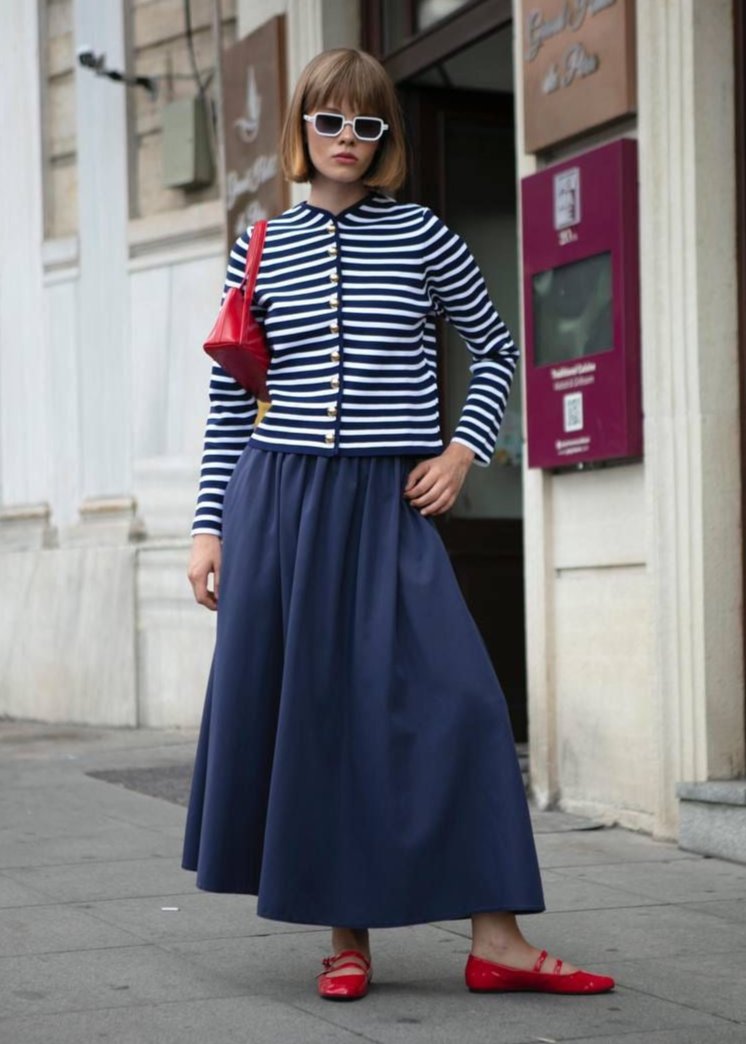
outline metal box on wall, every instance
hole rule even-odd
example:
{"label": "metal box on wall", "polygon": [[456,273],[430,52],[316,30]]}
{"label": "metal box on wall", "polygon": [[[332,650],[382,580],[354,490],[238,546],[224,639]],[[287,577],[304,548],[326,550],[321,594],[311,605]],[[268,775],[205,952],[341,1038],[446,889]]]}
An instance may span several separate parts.
{"label": "metal box on wall", "polygon": [[215,176],[209,136],[208,116],[204,102],[200,97],[189,97],[169,103],[163,110],[162,154],[163,160],[163,182],[165,187],[195,188],[211,184]]}
{"label": "metal box on wall", "polygon": [[522,181],[522,216],[528,466],[550,468],[615,459],[638,458],[642,453],[639,306],[639,251],[636,141],[621,139],[540,171]]}

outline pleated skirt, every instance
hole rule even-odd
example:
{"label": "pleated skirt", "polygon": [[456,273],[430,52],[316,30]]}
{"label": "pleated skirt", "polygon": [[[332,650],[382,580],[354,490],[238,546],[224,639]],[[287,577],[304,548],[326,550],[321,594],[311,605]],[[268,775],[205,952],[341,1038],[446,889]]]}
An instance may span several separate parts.
{"label": "pleated skirt", "polygon": [[204,891],[256,894],[259,916],[289,922],[357,927],[385,927],[467,917],[481,911],[539,912],[545,907],[532,830],[505,699],[480,635],[463,599],[437,527],[408,503],[402,493],[415,458],[390,456],[330,457],[262,450],[248,444],[225,491],[217,632],[191,786],[182,861]]}

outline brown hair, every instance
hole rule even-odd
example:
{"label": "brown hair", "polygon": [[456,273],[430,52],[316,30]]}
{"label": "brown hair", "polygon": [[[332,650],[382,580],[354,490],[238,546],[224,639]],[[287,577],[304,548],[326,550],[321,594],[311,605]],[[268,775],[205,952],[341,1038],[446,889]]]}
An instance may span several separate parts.
{"label": "brown hair", "polygon": [[399,104],[393,83],[381,64],[367,52],[353,49],[334,49],[323,52],[310,61],[302,72],[294,91],[284,124],[281,140],[281,159],[283,172],[290,181],[300,182],[312,180],[314,172],[305,138],[303,114],[312,112],[325,105],[348,103],[358,114],[379,116],[390,126],[380,141],[374,158],[363,179],[367,186],[397,191],[406,177],[406,158],[404,128]]}

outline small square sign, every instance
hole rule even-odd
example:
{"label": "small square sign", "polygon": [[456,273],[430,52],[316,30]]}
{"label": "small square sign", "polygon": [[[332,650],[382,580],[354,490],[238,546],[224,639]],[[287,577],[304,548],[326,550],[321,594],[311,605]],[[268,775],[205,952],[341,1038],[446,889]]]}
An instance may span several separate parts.
{"label": "small square sign", "polygon": [[581,223],[580,172],[579,168],[575,167],[562,171],[554,176],[554,230],[559,230]]}
{"label": "small square sign", "polygon": [[582,430],[583,426],[583,398],[582,393],[567,394],[563,398],[563,427],[565,432],[572,432]]}

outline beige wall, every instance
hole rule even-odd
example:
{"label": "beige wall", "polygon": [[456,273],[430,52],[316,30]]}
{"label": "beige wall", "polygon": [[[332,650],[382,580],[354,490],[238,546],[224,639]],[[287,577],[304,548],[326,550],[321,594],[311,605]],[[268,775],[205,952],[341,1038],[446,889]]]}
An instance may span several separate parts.
{"label": "beige wall", "polygon": [[[677,829],[676,781],[733,776],[743,771],[743,696],[740,511],[736,340],[732,46],[729,0],[716,0],[704,11],[695,1],[639,0],[637,7],[639,117],[619,129],[606,130],[553,156],[557,159],[623,133],[638,137],[640,164],[642,333],[645,461],[604,470],[553,475],[526,468],[524,481],[531,780],[538,801],[675,837]],[[519,118],[519,177],[538,169],[535,157],[523,153]],[[516,20],[516,68],[520,70],[522,24]],[[522,108],[521,83],[517,83],[518,113]]]}
{"label": "beige wall", "polygon": [[39,7],[40,19],[39,29],[40,71],[41,84],[45,236],[49,238],[66,236],[75,232],[78,220],[77,152],[75,104],[75,50],[73,38],[73,0],[43,0]]}
{"label": "beige wall", "polygon": [[[0,164],[0,201],[5,201],[0,264],[0,561],[18,598],[5,599],[0,617],[0,715],[106,724],[194,726],[199,720],[214,639],[215,616],[196,605],[185,577],[205,415],[210,362],[199,347],[215,316],[225,265],[224,215],[217,185],[201,193],[169,192],[160,186],[160,113],[171,92],[166,82],[154,105],[142,89],[127,89],[73,65],[77,47],[89,44],[115,67],[152,75],[187,71],[181,0],[106,0],[53,0],[14,4],[0,34],[0,65],[18,90],[0,97],[1,122],[17,145],[13,164]],[[289,78],[325,43],[355,42],[357,4],[293,0],[287,4],[291,44]],[[222,0],[224,45],[237,34],[236,9],[242,7],[241,35],[275,12],[266,7]],[[202,71],[212,67],[211,0],[191,0],[198,58]],[[60,178],[50,180],[49,171],[66,157],[78,161],[77,213]],[[42,174],[53,190],[44,240]],[[173,80],[173,97],[195,92],[192,80]],[[43,131],[41,97],[52,97]],[[27,334],[23,352],[16,351],[19,328]]]}

